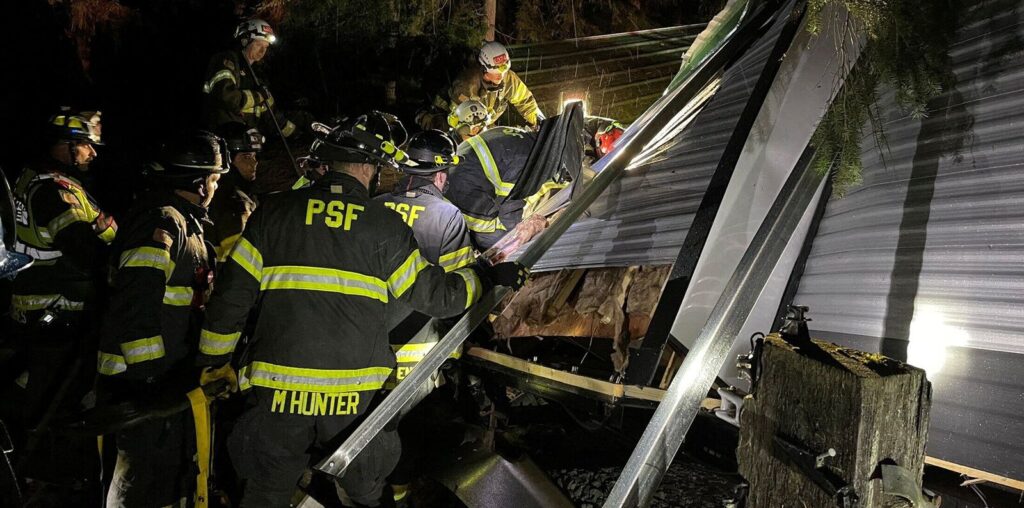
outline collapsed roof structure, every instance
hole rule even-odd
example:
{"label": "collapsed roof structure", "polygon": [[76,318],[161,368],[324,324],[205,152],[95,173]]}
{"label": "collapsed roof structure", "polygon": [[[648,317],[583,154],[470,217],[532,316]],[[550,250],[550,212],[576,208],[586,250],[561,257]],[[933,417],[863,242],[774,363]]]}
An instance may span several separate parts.
{"label": "collapsed roof structure", "polygon": [[[1024,3],[1005,0],[974,5],[963,19],[949,53],[957,85],[932,101],[929,117],[915,118],[897,105],[892,91],[884,92],[876,108],[884,114],[881,139],[869,124],[864,127],[863,182],[844,197],[819,200],[817,216],[807,218],[804,244],[787,253],[791,267],[773,275],[774,284],[764,289],[759,303],[766,311],[753,317],[737,339],[737,353],[753,330],[774,330],[776,309],[789,303],[809,306],[813,336],[871,352],[881,352],[925,368],[935,389],[928,452],[932,463],[954,463],[1024,483],[1024,378],[1017,367],[1024,361],[1024,190],[1021,130],[1024,95]],[[582,268],[671,264],[692,235],[691,230],[709,228],[695,221],[722,158],[781,30],[779,22],[724,73],[720,89],[687,128],[664,140],[654,155],[635,163],[538,262],[534,271]],[[771,203],[762,199],[744,211],[756,229],[756,213]],[[702,263],[722,255],[722,249],[704,245]],[[817,83],[793,82],[788,85],[797,93]],[[733,369],[723,370],[725,380],[740,383]],[[543,48],[532,47],[531,58],[544,59]]]}
{"label": "collapsed roof structure", "polygon": [[[679,430],[676,412],[693,409],[682,392],[705,393],[716,376],[738,387],[745,384],[728,360],[745,351],[752,332],[776,330],[781,309],[792,303],[810,306],[812,335],[868,351],[878,351],[925,368],[935,388],[928,451],[930,462],[1024,490],[1024,378],[1018,371],[1024,352],[1024,255],[1024,186],[1019,125],[1022,108],[1024,2],[1004,0],[974,6],[960,27],[950,53],[957,84],[934,100],[929,117],[917,118],[899,110],[890,93],[883,93],[885,146],[867,125],[864,131],[864,183],[841,199],[831,196],[828,181],[809,167],[814,153],[809,141],[863,46],[863,39],[833,32],[812,36],[804,29],[801,2],[732,2],[709,27],[705,52],[632,124],[613,153],[595,166],[601,193],[578,202],[588,209],[555,219],[552,228],[517,253],[538,272],[581,268],[673,265],[645,337],[629,344],[630,363],[611,391],[582,382],[615,404],[631,398],[662,404],[653,420],[662,424],[634,455],[642,466],[626,470],[609,503],[643,500],[651,488],[650,457],[673,457],[689,421]],[[571,52],[563,43],[513,48],[531,62],[557,61],[551,76],[574,68],[566,89],[575,98],[599,98],[601,67],[567,62],[608,61],[589,57],[593,49]],[[413,399],[400,386],[320,468],[328,473],[342,469],[374,432]],[[406,382],[425,380],[506,295],[500,290],[486,297],[455,326]],[[480,353],[477,359],[537,377],[546,389],[572,382],[569,375]],[[666,345],[687,356],[667,392],[651,387]],[[653,37],[686,46],[691,38],[667,31],[624,36],[625,46]],[[544,68],[532,62],[523,74],[528,84]],[[560,108],[568,93],[541,100]],[[583,44],[616,45],[616,39],[607,37]],[[830,13],[846,20],[844,10]],[[618,95],[607,104],[621,105]]]}

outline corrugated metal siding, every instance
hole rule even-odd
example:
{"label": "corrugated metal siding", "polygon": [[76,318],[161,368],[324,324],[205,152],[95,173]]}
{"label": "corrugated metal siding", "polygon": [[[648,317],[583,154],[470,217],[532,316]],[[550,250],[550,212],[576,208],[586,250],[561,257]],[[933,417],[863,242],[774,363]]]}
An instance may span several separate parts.
{"label": "corrugated metal siding", "polygon": [[[1014,478],[1024,479],[1024,317],[1024,35],[1024,3],[1016,0],[985,3],[974,8],[950,53],[958,86],[935,103],[946,105],[921,121],[899,115],[890,95],[878,106],[890,115],[884,126],[889,150],[879,150],[870,134],[864,136],[864,184],[829,204],[814,243],[794,303],[811,306],[812,327],[820,336],[865,349],[896,351],[906,348],[909,361],[925,367],[935,386],[929,455]],[[963,149],[951,153],[949,140],[966,139]]]}
{"label": "corrugated metal siding", "polygon": [[543,110],[550,115],[560,112],[563,93],[587,98],[588,114],[610,117],[629,122],[649,107],[661,94],[680,67],[681,57],[703,28],[704,24],[698,24],[567,40],[509,46],[514,68],[534,94]]}
{"label": "corrugated metal siding", "polygon": [[689,127],[667,143],[663,155],[633,168],[601,196],[590,209],[590,217],[578,220],[545,255],[533,269],[540,271],[571,267],[622,266],[652,264],[670,264],[675,261],[705,190],[745,104],[784,23],[780,20],[740,61],[724,74],[722,86]]}

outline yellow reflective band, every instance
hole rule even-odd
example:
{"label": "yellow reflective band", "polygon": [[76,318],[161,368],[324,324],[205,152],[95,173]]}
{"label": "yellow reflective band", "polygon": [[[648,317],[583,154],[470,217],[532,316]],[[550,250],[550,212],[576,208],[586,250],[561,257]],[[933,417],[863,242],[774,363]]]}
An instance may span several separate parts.
{"label": "yellow reflective band", "polygon": [[61,295],[12,295],[11,300],[11,306],[20,311],[30,311],[41,310],[51,308],[62,310],[79,311],[83,310],[84,306],[83,302],[72,301],[67,299]]}
{"label": "yellow reflective band", "polygon": [[194,291],[193,288],[185,286],[166,286],[163,299],[163,304],[174,306],[188,306],[192,303]]}
{"label": "yellow reflective band", "polygon": [[416,280],[419,272],[431,265],[420,253],[419,249],[415,249],[407,258],[391,275],[388,279],[387,284],[390,291],[397,298],[401,296]]}
{"label": "yellow reflective band", "polygon": [[126,251],[121,255],[119,267],[124,268],[134,267],[139,268],[152,268],[160,270],[164,272],[166,278],[169,278],[170,274],[173,270],[173,265],[168,251],[160,248],[150,247],[140,247]]}
{"label": "yellow reflective band", "polygon": [[446,272],[450,272],[468,265],[474,261],[474,256],[473,249],[470,245],[463,248],[440,256],[439,259],[439,264]]}
{"label": "yellow reflective band", "polygon": [[466,291],[466,304],[464,308],[467,309],[480,298],[482,284],[476,272],[471,268],[463,268],[457,270],[454,272],[462,277],[465,283]]}
{"label": "yellow reflective band", "polygon": [[504,232],[505,228],[498,218],[487,220],[477,218],[467,214],[463,213],[463,216],[469,229],[474,232],[481,233],[492,233],[500,230]]}
{"label": "yellow reflective band", "polygon": [[381,389],[393,369],[386,367],[371,367],[360,369],[319,369],[291,367],[256,361],[240,370],[240,387],[246,389],[255,386],[284,390],[326,393],[355,392],[377,390]]}
{"label": "yellow reflective band", "polygon": [[97,371],[103,375],[115,375],[123,372],[127,370],[127,365],[124,358],[120,355],[98,352]]}
{"label": "yellow reflective band", "polygon": [[288,137],[292,135],[296,129],[296,125],[290,121],[286,121],[286,124],[282,128],[282,134],[284,137]]}
{"label": "yellow reflective band", "polygon": [[92,222],[85,210],[77,207],[73,207],[51,220],[47,225],[47,229],[51,237],[56,237],[61,230],[77,222]]}
{"label": "yellow reflective band", "polygon": [[244,101],[241,109],[241,113],[256,113],[256,107],[255,99],[251,91],[247,90],[243,90]]}
{"label": "yellow reflective band", "polygon": [[204,84],[204,93],[211,93],[215,85],[220,81],[225,80],[229,80],[233,83],[238,84],[234,76],[229,70],[223,69],[215,74],[208,82]]}
{"label": "yellow reflective band", "polygon": [[[436,345],[437,341],[425,343],[413,343],[401,345],[391,345],[396,357],[397,363],[415,363],[421,361]],[[461,357],[461,347],[450,354],[449,358],[457,359]]]}
{"label": "yellow reflective band", "polygon": [[105,242],[105,243],[109,244],[115,239],[116,235],[116,229],[112,227],[108,227],[98,234],[99,238]]}
{"label": "yellow reflective band", "polygon": [[496,195],[500,197],[507,197],[512,190],[515,184],[502,181],[500,177],[500,173],[496,163],[489,149],[484,141],[478,136],[470,137],[468,142],[474,150],[480,162],[486,177],[494,187]]}
{"label": "yellow reflective band", "polygon": [[525,199],[524,214],[524,218],[528,215],[528,211],[532,214],[542,198],[546,196],[549,192],[563,189],[569,185],[569,182],[562,183],[551,181],[546,181],[536,192]]}
{"label": "yellow reflective band", "polygon": [[258,281],[262,280],[263,262],[262,255],[256,247],[250,243],[248,239],[242,237],[237,242],[231,252],[230,259],[235,262],[244,269]]}
{"label": "yellow reflective band", "polygon": [[225,238],[215,248],[215,252],[217,260],[222,263],[226,261],[228,255],[241,236],[240,233],[236,233]]}
{"label": "yellow reflective band", "polygon": [[162,336],[158,335],[151,337],[145,338],[123,343],[120,345],[125,362],[130,365],[150,360],[162,358],[165,354],[164,345]]}
{"label": "yellow reflective band", "polygon": [[261,290],[302,290],[330,292],[365,297],[378,300],[384,303],[388,303],[387,287],[383,281],[377,278],[353,272],[334,269],[304,266],[275,266],[265,268],[261,282]]}
{"label": "yellow reflective band", "polygon": [[205,328],[201,330],[199,345],[199,351],[204,354],[214,356],[229,354],[233,352],[240,337],[241,333],[237,332],[225,334],[218,333],[210,331]]}
{"label": "yellow reflective band", "polygon": [[291,187],[292,190],[296,190],[301,189],[307,187],[312,184],[311,180],[304,176],[300,176],[296,181]]}

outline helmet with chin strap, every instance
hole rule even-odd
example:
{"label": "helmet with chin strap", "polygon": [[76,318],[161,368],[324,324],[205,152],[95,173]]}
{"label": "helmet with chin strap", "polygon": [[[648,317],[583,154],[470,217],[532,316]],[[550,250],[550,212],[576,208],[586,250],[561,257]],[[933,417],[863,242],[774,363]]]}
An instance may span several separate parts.
{"label": "helmet with chin strap", "polygon": [[341,162],[366,163],[395,167],[406,162],[407,156],[397,145],[393,137],[393,130],[397,132],[402,123],[395,117],[389,118],[379,112],[373,111],[350,120],[344,120],[335,127],[323,132],[327,129],[313,129],[318,138],[313,143],[310,150],[311,156],[324,163]]}
{"label": "helmet with chin strap", "polygon": [[218,129],[218,133],[222,136],[228,150],[232,154],[248,152],[256,153],[261,151],[266,138],[256,128],[252,128],[241,122],[232,122],[224,125]]}
{"label": "helmet with chin strap", "polygon": [[74,113],[67,111],[63,111],[51,117],[48,126],[51,138],[56,142],[88,143],[94,145],[102,145],[100,117],[102,113],[98,111],[93,111]]}
{"label": "helmet with chin strap", "polygon": [[407,163],[399,168],[404,172],[411,175],[429,176],[440,171],[447,170],[459,164],[460,160],[453,142],[444,132],[435,129],[421,132],[416,134],[411,137],[405,149],[409,159]]}
{"label": "helmet with chin strap", "polygon": [[274,44],[277,40],[277,38],[272,27],[265,21],[261,19],[252,19],[244,21],[238,25],[235,31],[234,38],[239,41],[243,48],[249,45],[251,41],[256,39],[265,41],[270,44]]}
{"label": "helmet with chin strap", "polygon": [[477,99],[469,99],[459,104],[455,109],[448,117],[448,125],[454,129],[462,127],[466,127],[485,126],[491,123],[492,116],[485,105]]}
{"label": "helmet with chin strap", "polygon": [[511,69],[511,59],[508,51],[505,46],[497,42],[491,41],[484,44],[481,48],[478,55],[478,62],[488,71],[496,71],[503,74],[507,72]]}
{"label": "helmet with chin strap", "polygon": [[227,173],[230,169],[230,158],[226,143],[223,139],[208,131],[199,130],[175,137],[163,144],[156,160],[145,165],[143,169],[144,176],[171,188],[194,192],[205,197],[205,181],[210,175]]}

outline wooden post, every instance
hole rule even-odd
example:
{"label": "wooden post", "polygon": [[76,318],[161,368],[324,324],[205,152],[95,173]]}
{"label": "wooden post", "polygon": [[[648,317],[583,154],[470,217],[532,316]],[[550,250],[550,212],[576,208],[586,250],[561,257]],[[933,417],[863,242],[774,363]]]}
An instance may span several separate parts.
{"label": "wooden post", "polygon": [[[737,452],[740,472],[750,484],[746,507],[829,507],[840,506],[821,484],[847,484],[858,499],[850,506],[863,507],[901,506],[899,498],[882,495],[881,464],[894,464],[905,468],[920,490],[923,472],[932,389],[922,370],[885,357],[848,349],[820,341],[815,341],[836,363],[826,363],[803,355],[774,333],[766,339],[759,364],[761,368],[753,395],[746,397],[740,416],[740,443]],[[826,466],[815,471],[814,462],[819,456]],[[830,448],[835,450],[835,457],[823,458]],[[801,460],[796,450],[805,452]]]}

